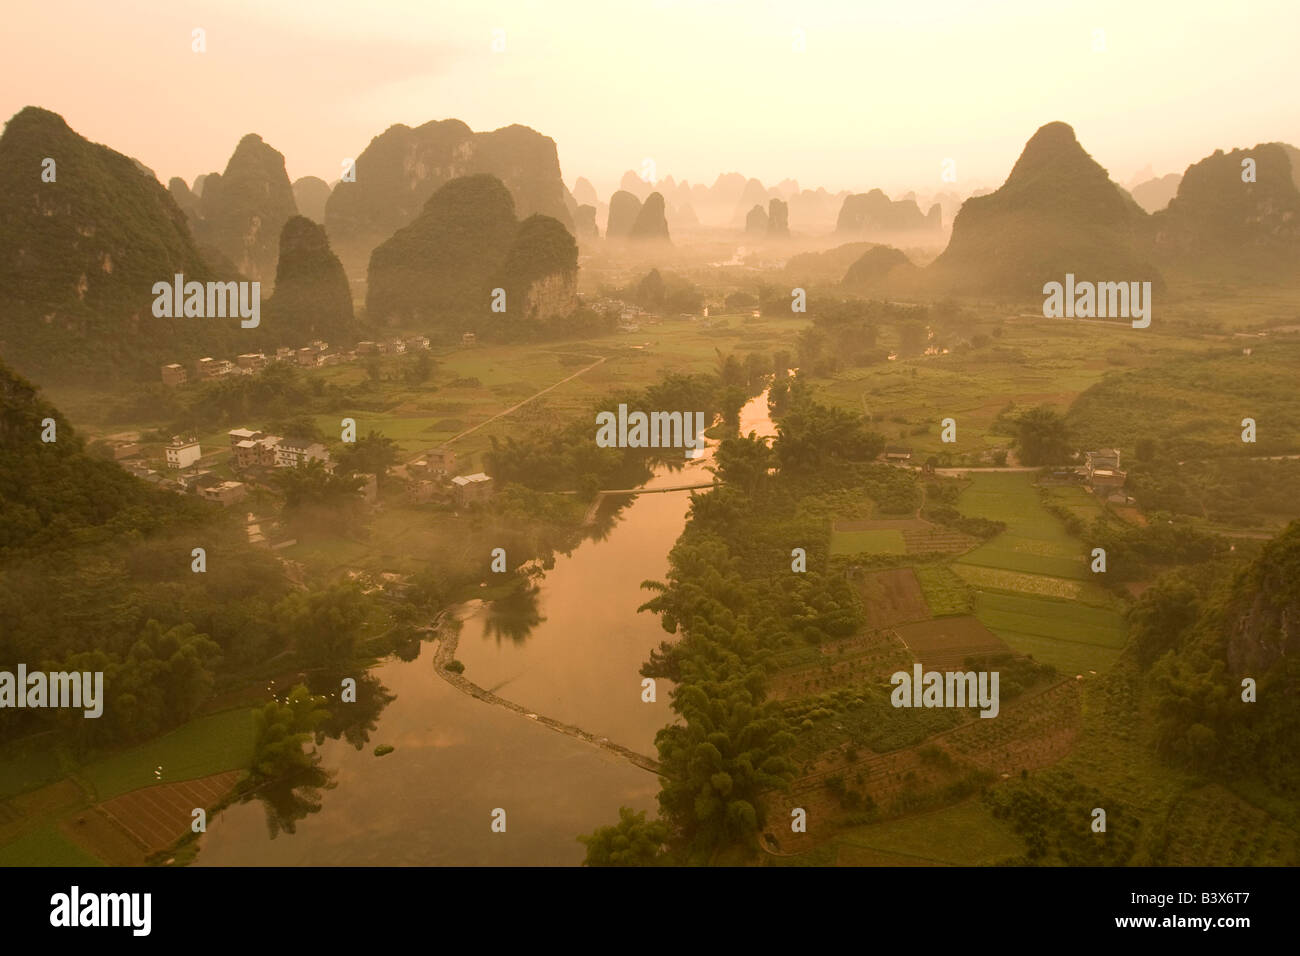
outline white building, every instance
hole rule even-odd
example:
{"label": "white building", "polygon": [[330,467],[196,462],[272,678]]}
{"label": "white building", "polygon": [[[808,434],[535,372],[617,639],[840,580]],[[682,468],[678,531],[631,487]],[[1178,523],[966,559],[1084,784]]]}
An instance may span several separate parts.
{"label": "white building", "polygon": [[168,468],[182,469],[186,468],[198,461],[201,456],[200,446],[198,440],[192,438],[184,439],[173,437],[172,442],[165,448]]}

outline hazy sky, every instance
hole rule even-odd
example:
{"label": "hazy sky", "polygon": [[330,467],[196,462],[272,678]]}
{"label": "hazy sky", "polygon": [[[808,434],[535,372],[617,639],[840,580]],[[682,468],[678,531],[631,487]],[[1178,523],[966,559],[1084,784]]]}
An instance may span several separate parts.
{"label": "hazy sky", "polygon": [[[289,175],[338,179],[342,163],[390,125],[457,117],[479,131],[520,122],[555,138],[566,183],[586,174],[605,199],[623,171],[653,158],[659,175],[711,183],[721,171],[738,171],[771,184],[791,176],[807,187],[939,190],[941,162],[953,158],[960,190],[1001,183],[1027,138],[1043,123],[1060,119],[1073,125],[1084,147],[1122,183],[1148,163],[1159,173],[1178,171],[1212,151],[1279,139],[1300,145],[1299,0],[1157,2],[1029,0],[842,0],[636,0],[411,0],[271,0],[39,2],[8,0],[0,46],[0,111],[5,119],[29,103],[60,112],[78,133],[140,159],[162,179],[222,169],[240,136],[254,131],[286,155]],[[206,30],[207,53],[192,53],[192,29]],[[504,30],[505,51],[492,51],[494,30]]]}

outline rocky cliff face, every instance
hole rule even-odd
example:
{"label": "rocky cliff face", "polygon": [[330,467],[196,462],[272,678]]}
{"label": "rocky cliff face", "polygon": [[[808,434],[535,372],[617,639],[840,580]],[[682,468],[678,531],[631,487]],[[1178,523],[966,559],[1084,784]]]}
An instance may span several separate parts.
{"label": "rocky cliff face", "polygon": [[597,210],[593,205],[579,205],[575,219],[575,228],[578,239],[595,240],[601,238],[597,224]]}
{"label": "rocky cliff face", "polygon": [[1268,543],[1259,557],[1234,584],[1234,598],[1228,610],[1227,659],[1234,674],[1261,674],[1285,658],[1293,658],[1300,653],[1300,523],[1293,523],[1280,535]]}
{"label": "rocky cliff face", "polygon": [[663,195],[657,192],[652,192],[641,207],[629,234],[631,240],[645,242],[670,242]]}
{"label": "rocky cliff face", "polygon": [[769,203],[767,218],[767,234],[769,238],[778,239],[789,238],[789,207],[785,201],[773,198]]}
{"label": "rocky cliff face", "polygon": [[836,223],[836,232],[842,234],[883,234],[922,231],[938,231],[942,225],[933,208],[929,217],[923,215],[914,199],[891,201],[880,189],[874,189],[867,193],[852,195],[844,200]]}
{"label": "rocky cliff face", "polygon": [[554,140],[526,127],[517,125],[477,134],[464,123],[453,119],[431,122],[415,128],[397,124],[375,138],[356,159],[356,182],[339,182],[326,203],[325,222],[332,241],[350,275],[364,276],[371,252],[401,229],[414,221],[435,192],[454,179],[479,174],[491,174],[505,185],[520,215],[547,214],[573,231],[574,221],[567,206]]}
{"label": "rocky cliff face", "polygon": [[533,281],[528,287],[525,297],[525,315],[530,320],[542,322],[571,314],[577,306],[577,269],[571,272],[554,273]]}
{"label": "rocky cliff face", "polygon": [[926,271],[929,280],[942,290],[995,293],[1041,298],[1044,283],[1062,280],[1067,272],[1092,281],[1152,281],[1154,289],[1163,289],[1163,279],[1151,263],[1144,237],[1147,215],[1082,148],[1069,125],[1057,122],[1041,127],[1028,142],[1003,186],[991,194],[969,198],[956,216],[948,247]]}
{"label": "rocky cliff face", "polygon": [[218,249],[248,279],[261,281],[269,286],[274,280],[281,232],[286,222],[297,213],[292,187],[287,176],[283,155],[267,144],[257,134],[247,134],[238,144],[223,174],[209,176],[204,185],[195,232],[197,239]]}
{"label": "rocky cliff face", "polygon": [[[372,254],[367,291],[367,315],[372,321],[397,323],[422,322],[432,331],[480,330],[501,339],[523,333],[523,326],[571,313],[576,307],[577,244],[566,225],[551,217],[537,214],[518,222],[509,190],[494,176],[483,174],[455,179],[433,194],[420,215]],[[505,312],[493,312],[494,288],[505,292]]]}
{"label": "rocky cliff face", "polygon": [[614,240],[629,238],[641,209],[641,202],[635,195],[625,190],[620,190],[611,195],[605,238]]}
{"label": "rocky cliff face", "polygon": [[292,189],[296,205],[299,213],[318,224],[323,224],[325,220],[325,208],[331,189],[324,180],[313,176],[307,176],[294,181]]}
{"label": "rocky cliff face", "polygon": [[1166,208],[1176,194],[1182,177],[1176,173],[1157,178],[1148,179],[1134,186],[1130,192],[1136,202],[1148,213],[1154,213]]}
{"label": "rocky cliff face", "polygon": [[572,193],[575,201],[581,205],[597,206],[599,201],[594,187],[589,180],[584,177],[579,177],[576,181]]}
{"label": "rocky cliff face", "polygon": [[[1150,218],[1157,254],[1174,265],[1194,268],[1203,263],[1253,268],[1276,276],[1300,268],[1300,174],[1294,161],[1300,154],[1286,144],[1270,143],[1226,153],[1219,151],[1189,167],[1179,182],[1177,193],[1166,208]],[[1254,162],[1254,182],[1242,181],[1246,159]]]}

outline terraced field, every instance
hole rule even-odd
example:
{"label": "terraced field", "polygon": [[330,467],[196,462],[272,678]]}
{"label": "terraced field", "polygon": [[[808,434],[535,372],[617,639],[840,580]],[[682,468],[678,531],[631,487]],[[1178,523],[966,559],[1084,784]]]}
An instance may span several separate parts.
{"label": "terraced field", "polygon": [[[982,719],[973,715],[952,729],[930,737],[921,744],[855,761],[844,747],[820,757],[814,769],[792,782],[789,793],[769,792],[766,799],[770,824],[763,840],[771,851],[783,853],[803,853],[841,834],[836,823],[850,814],[840,793],[866,793],[876,811],[887,817],[908,813],[920,800],[937,799],[952,785],[978,771],[1004,777],[1049,766],[1064,757],[1074,745],[1082,723],[1079,682],[1069,678],[1006,704],[996,719]],[[785,824],[794,806],[806,810],[809,824],[806,834],[791,833]],[[842,833],[861,832],[884,824],[876,824]]]}
{"label": "terraced field", "polygon": [[910,668],[914,659],[892,630],[881,630],[823,644],[811,650],[815,656],[793,663],[769,677],[768,696],[778,701],[875,680],[887,680],[889,675],[901,669]]}

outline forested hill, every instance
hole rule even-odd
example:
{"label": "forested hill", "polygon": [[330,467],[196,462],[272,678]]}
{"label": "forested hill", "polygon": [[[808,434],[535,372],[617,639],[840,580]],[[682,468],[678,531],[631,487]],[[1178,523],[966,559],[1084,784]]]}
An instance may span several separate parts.
{"label": "forested hill", "polygon": [[1295,522],[1265,546],[1256,558],[1233,572],[1218,566],[1169,573],[1143,594],[1131,614],[1139,659],[1148,666],[1154,700],[1156,746],[1169,760],[1231,780],[1259,780],[1275,793],[1294,802],[1300,790],[1300,616],[1300,522]]}
{"label": "forested hill", "polygon": [[[40,396],[33,385],[0,362],[0,564],[23,553],[60,551],[74,546],[152,531],[166,524],[198,519],[203,512],[198,502],[161,491],[128,474],[116,464],[88,455],[82,440],[62,415]],[[54,442],[42,441],[46,419],[54,421]]]}
{"label": "forested hill", "polygon": [[157,375],[158,365],[204,354],[234,355],[239,323],[181,322],[152,316],[153,284],[179,273],[199,282],[214,278],[190,234],[185,216],[165,188],[130,158],[79,136],[55,113],[29,106],[9,120],[0,139],[0,356],[13,367],[41,382],[113,377],[117,373]]}

